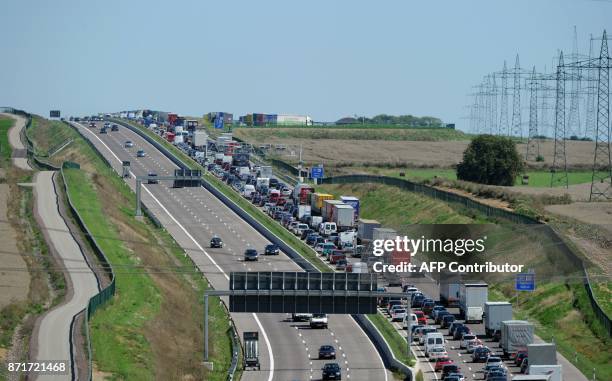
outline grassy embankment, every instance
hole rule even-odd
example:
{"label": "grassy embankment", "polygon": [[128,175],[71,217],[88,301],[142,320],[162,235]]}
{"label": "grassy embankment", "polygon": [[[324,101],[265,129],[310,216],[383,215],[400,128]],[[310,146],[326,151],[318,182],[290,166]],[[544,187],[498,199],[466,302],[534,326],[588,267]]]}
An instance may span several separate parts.
{"label": "grassy embankment", "polygon": [[0,164],[2,168],[7,168],[12,154],[12,149],[9,143],[8,134],[9,129],[13,126],[13,119],[1,117],[0,120],[0,158],[1,162]]}
{"label": "grassy embankment", "polygon": [[[214,176],[207,174],[205,178],[219,190],[228,197],[235,202],[275,234],[280,237],[322,272],[329,272],[332,270],[319,260],[313,250],[275,221],[255,207],[249,202],[239,195],[232,189]],[[404,354],[397,348],[401,348],[405,346],[405,340],[382,315],[377,314],[370,316],[371,320],[377,325],[394,352],[395,356],[408,364],[405,352]],[[141,126],[134,125],[142,130],[167,147],[188,165],[193,168],[201,168],[186,155],[175,147],[157,135],[146,129]]]}
{"label": "grassy embankment", "polygon": [[94,314],[90,323],[94,362],[97,373],[120,379],[168,379],[189,378],[219,380],[224,379],[231,360],[231,339],[227,314],[220,303],[210,303],[210,340],[211,360],[215,363],[214,372],[209,372],[202,367],[202,309],[201,296],[206,284],[171,236],[162,229],[155,228],[148,220],[140,221],[135,219],[133,207],[135,197],[128,187],[101,159],[77,132],[61,123],[40,120],[30,133],[39,151],[44,152],[66,137],[75,138],[74,143],[51,160],[57,163],[67,160],[79,162],[82,170],[65,170],[70,197],[87,225],[115,268],[117,283],[117,293],[113,299]]}
{"label": "grassy embankment", "polygon": [[[545,340],[555,340],[561,353],[573,361],[577,351],[578,357],[577,366],[587,375],[592,374],[592,368],[597,369],[598,379],[612,379],[612,349],[609,338],[593,315],[586,293],[582,285],[571,278],[565,282],[554,279],[555,274],[573,274],[571,265],[555,254],[555,249],[542,239],[539,243],[537,235],[532,229],[522,230],[517,226],[520,236],[511,236],[509,231],[503,230],[492,240],[487,243],[487,249],[490,253],[490,259],[501,258],[510,263],[528,263],[536,269],[540,279],[550,276],[552,280],[540,280],[534,293],[519,296],[520,304],[514,306],[516,318],[532,320],[536,325],[536,333]],[[420,196],[400,191],[394,187],[378,185],[343,184],[345,185],[327,185],[319,188],[335,195],[344,194],[358,196],[361,200],[361,216],[376,219],[386,226],[393,227],[400,231],[405,224],[453,221],[469,222],[471,218],[460,213],[464,210],[455,211],[446,204],[444,208],[436,205],[437,201],[431,200],[419,212]],[[508,300],[515,303],[515,294],[511,277],[490,277],[488,280],[491,285],[496,283],[490,295],[492,300]],[[609,299],[602,304],[609,307]],[[445,216],[441,219],[436,215]]]}

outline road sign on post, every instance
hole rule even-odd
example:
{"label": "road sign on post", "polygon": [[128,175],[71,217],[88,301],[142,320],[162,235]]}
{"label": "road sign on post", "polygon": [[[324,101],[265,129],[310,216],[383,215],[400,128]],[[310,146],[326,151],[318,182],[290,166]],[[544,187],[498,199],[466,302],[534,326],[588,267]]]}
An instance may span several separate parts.
{"label": "road sign on post", "polygon": [[535,273],[521,273],[516,275],[516,279],[515,288],[516,291],[535,291]]}
{"label": "road sign on post", "polygon": [[316,167],[312,167],[310,173],[311,178],[316,179],[320,179],[324,177],[324,169],[322,166],[318,166]]}
{"label": "road sign on post", "polygon": [[214,121],[214,128],[217,129],[223,129],[224,127],[224,117],[222,116],[217,116]]}

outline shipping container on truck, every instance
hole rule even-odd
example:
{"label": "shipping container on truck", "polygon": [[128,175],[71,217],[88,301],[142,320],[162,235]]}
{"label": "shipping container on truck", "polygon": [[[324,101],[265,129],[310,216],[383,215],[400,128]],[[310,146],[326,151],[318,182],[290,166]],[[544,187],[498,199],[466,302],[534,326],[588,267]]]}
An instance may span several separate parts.
{"label": "shipping container on truck", "polygon": [[501,332],[500,347],[502,348],[504,355],[509,355],[511,356],[518,351],[527,349],[527,345],[533,343],[534,325],[526,321],[516,320],[510,320],[501,322]]}
{"label": "shipping container on truck", "polygon": [[273,125],[277,123],[277,115],[275,114],[265,114],[264,117],[264,123],[267,125]]}
{"label": "shipping container on truck", "polygon": [[196,147],[205,147],[207,144],[208,139],[208,135],[206,131],[194,131],[193,134],[193,146]]}
{"label": "shipping container on truck", "polygon": [[554,365],[558,364],[556,347],[556,343],[536,343],[532,344],[527,344],[527,355],[529,359],[529,366],[538,365]]}
{"label": "shipping container on truck", "polygon": [[[398,235],[396,230],[389,228],[378,227],[373,229],[373,240],[395,240]],[[396,261],[396,257],[403,254],[402,253],[398,253],[394,250],[389,252],[385,251],[382,256],[371,256],[367,259],[373,261],[372,266],[374,262],[381,262],[385,264],[392,264]],[[400,273],[384,272],[383,277],[389,286],[402,286],[403,282],[403,278],[407,277],[407,274]],[[371,247],[368,250],[368,254],[372,254]]]}
{"label": "shipping container on truck", "polygon": [[468,322],[482,322],[483,318],[484,308],[485,303],[488,301],[488,285],[485,283],[468,283],[466,284],[461,284],[459,296],[459,307],[461,316]]}
{"label": "shipping container on truck", "polygon": [[265,114],[257,113],[253,113],[253,125],[259,127],[264,125],[265,123]]}
{"label": "shipping container on truck", "polygon": [[310,198],[310,194],[314,193],[314,187],[308,184],[301,183],[294,186],[292,197],[294,201],[298,204],[307,204]]}
{"label": "shipping container on truck", "polygon": [[311,193],[310,198],[310,203],[313,213],[315,213],[321,215],[323,214],[324,202],[326,200],[332,200],[334,195],[322,193]]}
{"label": "shipping container on truck", "polygon": [[335,205],[346,205],[339,200],[330,199],[328,200],[323,201],[323,206],[321,209],[321,214],[323,217],[324,221],[332,221],[332,217],[333,207]]}
{"label": "shipping container on truck", "polygon": [[342,204],[337,204],[332,206],[332,210],[331,221],[335,222],[339,231],[345,231],[354,228],[354,209],[350,205]]}
{"label": "shipping container on truck", "polygon": [[312,124],[312,119],[308,116],[300,115],[278,114],[276,118],[276,123],[282,125],[305,125]]}
{"label": "shipping container on truck", "polygon": [[305,215],[310,215],[311,213],[311,206],[309,205],[299,205],[297,209],[297,218],[300,219]]}
{"label": "shipping container on truck", "polygon": [[457,281],[440,281],[440,298],[441,302],[447,306],[452,307],[456,307],[459,305],[460,283]]}
{"label": "shipping container on truck", "polygon": [[354,217],[356,222],[359,218],[360,205],[360,201],[359,198],[352,196],[341,196],[340,199],[342,201],[346,204],[352,206],[354,210],[355,217]]}
{"label": "shipping container on truck", "polygon": [[169,125],[174,126],[177,118],[178,118],[178,115],[175,113],[168,113],[167,117],[167,121]]}
{"label": "shipping container on truck", "polygon": [[362,241],[371,241],[373,238],[373,230],[376,228],[382,227],[381,226],[380,222],[376,221],[377,220],[360,219],[357,226],[358,236]]}
{"label": "shipping container on truck", "polygon": [[507,321],[512,320],[512,307],[511,303],[502,301],[498,302],[493,302],[487,301],[485,304],[484,314],[485,332],[487,336],[492,336],[495,332],[501,330],[501,321]]}

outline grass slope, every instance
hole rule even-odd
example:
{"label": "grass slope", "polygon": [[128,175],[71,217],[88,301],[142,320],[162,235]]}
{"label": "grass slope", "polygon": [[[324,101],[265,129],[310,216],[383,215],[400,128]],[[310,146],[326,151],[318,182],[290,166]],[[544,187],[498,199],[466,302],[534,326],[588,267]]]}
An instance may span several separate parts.
{"label": "grass slope", "polygon": [[0,117],[0,159],[3,163],[2,167],[6,167],[6,163],[10,160],[12,153],[12,149],[9,143],[8,134],[9,129],[13,126],[14,120],[11,118]]}

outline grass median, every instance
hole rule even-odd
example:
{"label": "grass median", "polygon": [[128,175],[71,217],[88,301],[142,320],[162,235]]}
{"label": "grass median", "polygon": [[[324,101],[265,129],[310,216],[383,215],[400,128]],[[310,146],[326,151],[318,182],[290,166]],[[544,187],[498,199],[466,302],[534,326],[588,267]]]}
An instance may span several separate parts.
{"label": "grass median", "polygon": [[412,367],[416,362],[413,356],[409,353],[407,341],[385,316],[384,316],[380,312],[371,315],[367,315],[368,319],[372,322],[384,338],[392,351],[396,359],[405,364]]}

